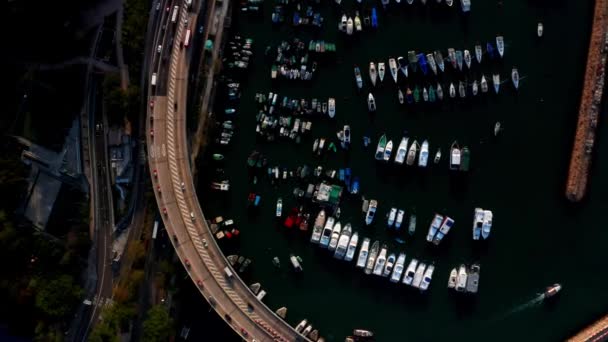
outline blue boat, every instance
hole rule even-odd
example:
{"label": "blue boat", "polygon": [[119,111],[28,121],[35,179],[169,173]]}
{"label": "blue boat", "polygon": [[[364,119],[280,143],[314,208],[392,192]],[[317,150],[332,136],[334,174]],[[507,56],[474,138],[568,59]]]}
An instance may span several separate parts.
{"label": "blue boat", "polygon": [[418,58],[418,62],[422,71],[424,75],[426,75],[428,71],[427,62],[425,55],[423,53],[419,53],[417,56]]}
{"label": "blue boat", "polygon": [[350,168],[346,168],[345,170],[344,168],[344,182],[348,191],[350,192],[351,190],[351,170]]}
{"label": "blue boat", "polygon": [[254,206],[257,206],[255,207],[259,206],[259,204],[261,200],[261,199],[260,195],[256,195],[254,202]]}
{"label": "blue boat", "polygon": [[371,140],[368,136],[364,136],[363,139],[364,147],[368,147],[371,142]]}
{"label": "blue boat", "polygon": [[371,17],[371,24],[373,28],[377,28],[378,26],[377,16],[377,12],[375,7],[372,8]]}
{"label": "blue boat", "polygon": [[340,181],[344,181],[344,169],[339,169],[339,179]]}
{"label": "blue boat", "polygon": [[491,42],[488,42],[486,46],[487,52],[490,58],[494,58],[495,54],[494,53],[494,48]]}
{"label": "blue boat", "polygon": [[353,181],[352,184],[350,191],[351,194],[357,194],[359,193],[360,181],[359,177],[355,176]]}
{"label": "blue boat", "polygon": [[300,22],[300,16],[298,12],[294,12],[293,19],[293,24],[294,26],[298,26]]}

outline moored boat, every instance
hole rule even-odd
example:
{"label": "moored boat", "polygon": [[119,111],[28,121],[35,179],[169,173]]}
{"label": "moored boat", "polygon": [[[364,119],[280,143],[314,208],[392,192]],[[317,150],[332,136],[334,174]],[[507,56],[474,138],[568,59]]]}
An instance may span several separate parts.
{"label": "moored boat", "polygon": [[383,159],[387,163],[390,159],[392,152],[393,144],[392,140],[389,140],[386,144],[386,146],[384,150],[384,154]]}
{"label": "moored boat", "polygon": [[486,80],[485,75],[482,74],[480,85],[481,85],[481,91],[482,93],[486,93],[488,91],[488,87],[487,78]]}
{"label": "moored boat", "polygon": [[352,35],[354,30],[354,23],[352,18],[350,17],[348,17],[346,27],[346,31],[347,35]]}
{"label": "moored boat", "polygon": [[480,264],[476,263],[472,265],[471,266],[468,272],[466,286],[466,292],[474,294],[478,292],[479,282]]}
{"label": "moored boat", "polygon": [[395,83],[397,83],[398,74],[398,70],[396,60],[393,58],[389,58],[389,69],[392,77]]}
{"label": "moored boat", "polygon": [[330,241],[328,245],[328,250],[330,251],[334,251],[337,247],[338,241],[341,235],[342,227],[340,221],[336,222],[332,230]]}
{"label": "moored boat", "polygon": [[347,149],[350,147],[351,139],[351,130],[349,125],[344,125],[342,132],[341,139],[341,144],[342,148]]}
{"label": "moored boat", "polygon": [[295,330],[299,333],[301,333],[306,326],[307,324],[307,319],[303,319],[295,328]]}
{"label": "moored boat", "polygon": [[426,167],[428,163],[429,149],[429,145],[428,140],[424,140],[421,146],[418,163],[419,168],[420,167]]}
{"label": "moored boat", "polygon": [[539,22],[537,25],[537,37],[539,37],[539,38],[543,36],[544,28],[543,23]]}
{"label": "moored boat", "polygon": [[445,70],[445,65],[443,56],[441,52],[442,51],[436,50],[434,53],[434,58],[437,65],[440,71],[444,72]]}
{"label": "moored boat", "polygon": [[461,160],[460,171],[464,171],[465,172],[469,171],[470,165],[470,151],[468,147],[464,146],[461,151]]}
{"label": "moored boat", "polygon": [[410,215],[408,226],[408,232],[411,236],[412,235],[415,233],[417,220],[415,213],[410,214]]}
{"label": "moored boat", "polygon": [[386,244],[384,244],[381,249],[376,259],[376,262],[372,273],[378,276],[382,276],[386,264],[387,258],[387,248]]}
{"label": "moored boat", "polygon": [[413,94],[414,102],[417,103],[420,101],[420,91],[418,87],[419,86],[415,86]]}
{"label": "moored boat", "polygon": [[486,50],[490,58],[493,59],[495,56],[494,52],[495,52],[493,44],[491,42],[487,42],[486,46]]}
{"label": "moored boat", "polygon": [[483,225],[484,214],[484,210],[480,208],[475,208],[474,211],[474,218],[472,231],[473,233],[473,240],[478,240],[480,239]]}
{"label": "moored boat", "polygon": [[464,52],[464,60],[465,64],[469,69],[471,68],[471,64],[472,60],[470,52],[468,49],[465,49]]}
{"label": "moored boat", "polygon": [[357,11],[357,14],[355,15],[354,22],[355,29],[357,32],[361,32],[362,30],[362,23]]}
{"label": "moored boat", "polygon": [[358,68],[360,67],[355,66],[354,69],[355,78],[357,87],[361,90],[363,86],[363,82],[360,69]]}
{"label": "moored boat", "polygon": [[398,230],[399,230],[402,224],[404,217],[405,213],[404,210],[400,209],[399,209],[396,216],[395,225],[395,229]]}
{"label": "moored boat", "polygon": [[371,112],[375,112],[376,110],[376,106],[375,99],[372,93],[369,93],[368,96],[368,102],[367,100],[368,106],[368,111]]}
{"label": "moored boat", "polygon": [[403,164],[406,156],[407,154],[407,148],[408,140],[410,140],[406,137],[403,137],[398,147],[395,157],[395,163],[399,164]]}
{"label": "moored boat", "polygon": [[390,211],[387,220],[387,224],[389,228],[393,226],[394,225],[396,216],[397,210],[394,206]]}
{"label": "moored boat", "polygon": [[401,279],[402,273],[403,275],[404,265],[406,257],[405,253],[400,253],[394,266],[393,269],[390,279],[390,281],[394,283],[398,283]]}
{"label": "moored boat", "polygon": [[344,260],[349,262],[353,260],[356,250],[358,243],[358,233],[354,232],[351,237],[349,242],[348,245],[346,253],[344,257]]}
{"label": "moored boat", "polygon": [[478,84],[477,80],[474,80],[472,86],[472,95],[475,96],[478,94]]}
{"label": "moored boat", "polygon": [[372,85],[375,86],[377,81],[377,70],[374,62],[370,62],[369,69],[369,74]]}
{"label": "moored boat", "polygon": [[432,265],[428,265],[424,273],[420,287],[419,287],[421,291],[426,291],[428,288],[432,280],[432,276],[434,272],[434,265],[430,264]]}
{"label": "moored boat", "polygon": [[380,245],[379,241],[375,241],[372,245],[369,252],[369,256],[366,265],[364,273],[369,275],[370,274],[371,274],[373,270],[376,263],[376,258],[377,258],[380,247]]}
{"label": "moored boat", "polygon": [[383,160],[386,147],[387,143],[387,139],[386,134],[383,134],[380,138],[378,142],[377,147],[375,154],[375,159],[378,160]]}
{"label": "moored boat", "polygon": [[438,148],[435,154],[434,159],[434,163],[437,164],[439,163],[442,155],[441,153],[441,149],[439,148]]}
{"label": "moored boat", "polygon": [[451,218],[447,216],[446,216],[443,221],[439,230],[433,239],[433,244],[438,245],[442,240],[449,232],[455,221]]}
{"label": "moored boat", "polygon": [[450,288],[452,289],[456,287],[458,276],[458,272],[456,268],[453,268],[450,274],[448,282],[448,288]]}
{"label": "moored boat", "polygon": [[323,229],[326,220],[325,211],[321,210],[318,214],[315,220],[314,227],[313,225],[313,230],[310,241],[313,243],[319,243]]}
{"label": "moored boat", "polygon": [[496,36],[496,44],[498,52],[498,53],[501,58],[504,57],[504,48],[505,50],[504,41],[504,37],[502,36]]}
{"label": "moored boat", "polygon": [[[352,227],[350,223],[347,223],[340,235],[335,249],[334,258],[341,259],[339,260],[343,259],[347,251],[347,250],[349,244],[352,231]],[[331,241],[330,244],[331,246]]]}
{"label": "moored boat", "polygon": [[519,81],[520,79],[518,69],[515,67],[512,68],[511,77],[513,85],[515,88],[517,90],[519,86]]}
{"label": "moored boat", "polygon": [[418,143],[415,139],[408,151],[408,154],[406,160],[406,165],[411,166],[414,164],[416,157],[417,151],[418,153],[419,145]]}
{"label": "moored boat", "polygon": [[453,83],[450,83],[449,90],[449,95],[451,98],[455,98],[456,96],[456,91],[455,87]]}
{"label": "moored boat", "polygon": [[460,169],[461,161],[461,150],[456,141],[454,141],[451,146],[450,153],[450,170],[458,170]]}
{"label": "moored boat", "polygon": [[335,98],[329,98],[328,103],[328,115],[330,118],[334,118],[336,113],[336,109]]}
{"label": "moored boat", "polygon": [[408,66],[406,61],[404,57],[400,56],[397,58],[397,62],[399,70],[402,72],[405,77],[408,77]]}
{"label": "moored boat", "polygon": [[429,87],[429,101],[432,103],[436,101],[436,93],[434,88],[431,84]]}
{"label": "moored boat", "polygon": [[424,53],[419,53],[417,56],[418,60],[418,64],[420,67],[420,68],[424,75],[426,75],[428,72],[428,64],[425,56]]}
{"label": "moored boat", "polygon": [[444,96],[443,90],[441,85],[442,84],[438,83],[436,88],[437,96],[440,101],[443,100]]}
{"label": "moored boat", "polygon": [[434,57],[433,54],[429,53],[426,56],[427,61],[429,66],[435,75],[437,74],[437,65]]}
{"label": "moored boat", "polygon": [[278,219],[279,218],[282,216],[282,198],[279,197],[277,200],[276,206],[276,210],[275,215]]}
{"label": "moored boat", "polygon": [[484,210],[483,213],[483,220],[481,232],[483,239],[488,239],[491,232],[493,216],[493,212],[489,210]]}
{"label": "moored boat", "polygon": [[459,81],[458,91],[461,98],[465,98],[466,96],[466,89],[463,82],[461,81]]}
{"label": "moored boat", "polygon": [[380,62],[379,64],[378,62],[378,77],[381,83],[382,82],[383,82],[385,75],[385,64],[384,62]]}
{"label": "moored boat", "polygon": [[453,68],[453,69],[457,69],[457,63],[455,49],[453,48],[448,48],[448,58]]}
{"label": "moored boat", "polygon": [[444,219],[445,218],[441,215],[436,213],[429,227],[429,229],[426,238],[427,242],[432,242],[434,238],[441,226]]}
{"label": "moored boat", "polygon": [[412,104],[414,100],[412,90],[408,87],[406,90],[406,100],[408,104]]}
{"label": "moored boat", "polygon": [[398,89],[398,99],[400,104],[404,104],[405,98],[403,93],[401,89]]}
{"label": "moored boat", "polygon": [[334,225],[335,219],[332,217],[328,217],[325,224],[324,228],[323,228],[319,243],[320,247],[324,248],[328,248],[327,247],[330,241],[332,232]]}
{"label": "moored boat", "polygon": [[408,51],[408,62],[414,72],[416,72],[417,68],[417,64],[418,60],[416,52],[412,50]]}
{"label": "moored boat", "polygon": [[500,75],[498,74],[493,74],[492,79],[493,86],[496,94],[500,93],[499,92],[500,84],[501,84],[500,79]]}
{"label": "moored boat", "polygon": [[411,285],[414,279],[414,278],[418,264],[418,260],[414,257],[410,262],[405,272],[403,279],[403,283],[407,285]]}
{"label": "moored boat", "polygon": [[464,292],[466,289],[467,279],[468,275],[465,264],[461,264],[459,267],[456,281],[455,290],[460,292]]}
{"label": "moored boat", "polygon": [[494,126],[494,136],[498,136],[498,135],[502,129],[501,127],[501,123],[500,122],[496,122]]}
{"label": "moored boat", "polygon": [[429,97],[428,92],[426,87],[423,87],[422,96],[422,98],[424,102],[428,102],[429,101]]}
{"label": "moored boat", "polygon": [[461,71],[463,70],[463,66],[464,62],[463,53],[461,50],[457,50],[455,53],[456,61],[458,69]]}
{"label": "moored boat", "polygon": [[356,265],[356,267],[363,268],[364,268],[367,262],[368,256],[369,255],[370,239],[368,238],[364,238],[361,247],[358,257]]}
{"label": "moored boat", "polygon": [[377,206],[378,204],[376,200],[370,200],[367,212],[366,213],[366,217],[365,219],[366,225],[370,225],[373,221],[375,217],[376,209],[377,211]]}
{"label": "moored boat", "polygon": [[423,278],[425,270],[426,270],[426,264],[423,262],[419,262],[418,266],[415,273],[413,283],[412,281],[412,286],[416,288],[419,288]]}
{"label": "moored boat", "polygon": [[483,52],[482,51],[482,46],[478,44],[476,45],[475,46],[475,54],[476,60],[478,64],[481,64]]}

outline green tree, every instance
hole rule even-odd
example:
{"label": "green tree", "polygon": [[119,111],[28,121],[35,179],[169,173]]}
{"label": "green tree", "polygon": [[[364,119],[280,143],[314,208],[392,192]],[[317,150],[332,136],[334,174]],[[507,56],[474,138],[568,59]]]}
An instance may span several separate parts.
{"label": "green tree", "polygon": [[81,298],[83,294],[82,289],[74,283],[73,277],[68,275],[62,275],[49,281],[45,279],[38,278],[33,284],[36,290],[35,307],[49,317],[54,319],[58,319],[66,317]]}
{"label": "green tree", "polygon": [[142,340],[148,342],[155,342],[168,341],[172,330],[173,323],[166,308],[161,305],[155,305],[147,313],[147,317],[143,324],[143,335]]}

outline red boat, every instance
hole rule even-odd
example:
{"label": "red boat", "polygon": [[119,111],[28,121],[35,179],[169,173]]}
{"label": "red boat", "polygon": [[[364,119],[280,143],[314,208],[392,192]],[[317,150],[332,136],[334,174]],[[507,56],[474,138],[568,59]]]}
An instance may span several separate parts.
{"label": "red boat", "polygon": [[284,226],[287,228],[292,228],[294,225],[295,224],[296,226],[300,224],[297,221],[299,217],[299,213],[298,209],[294,207],[294,208],[291,209],[290,213],[284,222]]}

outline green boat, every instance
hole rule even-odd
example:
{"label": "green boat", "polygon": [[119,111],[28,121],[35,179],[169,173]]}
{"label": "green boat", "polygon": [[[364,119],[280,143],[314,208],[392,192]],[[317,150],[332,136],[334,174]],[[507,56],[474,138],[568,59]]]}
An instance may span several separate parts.
{"label": "green boat", "polygon": [[460,168],[460,171],[464,171],[465,172],[469,170],[470,162],[470,150],[466,146],[462,148],[462,156]]}
{"label": "green boat", "polygon": [[254,167],[259,159],[260,159],[260,155],[259,152],[255,151],[253,151],[249,156],[247,160],[247,163],[249,167]]}
{"label": "green boat", "polygon": [[222,161],[224,158],[225,157],[221,154],[215,153],[217,154],[213,154],[213,159],[216,161]]}
{"label": "green boat", "polygon": [[429,88],[429,101],[431,102],[435,102],[436,100],[436,93],[434,87],[431,85]]}
{"label": "green boat", "polygon": [[387,142],[387,139],[386,134],[383,134],[379,140],[376,151],[375,155],[375,159],[378,160],[383,160],[384,156],[384,153]]}
{"label": "green boat", "polygon": [[414,90],[413,97],[414,95],[414,100],[417,104],[420,100],[420,92],[417,86],[416,86]]}

